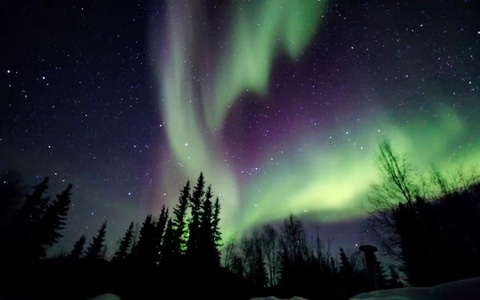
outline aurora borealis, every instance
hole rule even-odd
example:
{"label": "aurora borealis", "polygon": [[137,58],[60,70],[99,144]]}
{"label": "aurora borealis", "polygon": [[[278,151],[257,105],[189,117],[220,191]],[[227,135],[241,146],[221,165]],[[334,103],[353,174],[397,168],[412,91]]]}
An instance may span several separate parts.
{"label": "aurora borealis", "polygon": [[[229,200],[223,202],[227,227],[242,229],[281,219],[291,212],[297,215],[308,215],[325,223],[363,216],[365,211],[361,203],[370,184],[377,179],[373,158],[376,147],[382,139],[391,139],[399,153],[408,153],[415,165],[423,169],[432,164],[450,171],[458,161],[455,156],[465,159],[464,163],[470,164],[479,158],[478,145],[472,137],[471,130],[458,109],[440,102],[446,96],[423,84],[420,91],[411,91],[418,76],[416,68],[405,67],[398,88],[405,88],[405,94],[396,94],[396,99],[381,99],[376,90],[391,84],[373,82],[372,74],[362,77],[351,78],[350,70],[340,76],[359,85],[358,89],[371,89],[366,95],[346,95],[345,111],[352,107],[356,119],[337,122],[323,121],[332,110],[321,105],[333,95],[302,95],[302,90],[313,88],[289,85],[287,92],[277,98],[271,83],[272,71],[279,56],[294,68],[310,52],[321,52],[307,46],[316,35],[322,35],[322,19],[332,17],[326,14],[327,1],[301,3],[292,1],[240,2],[232,5],[231,21],[225,25],[224,42],[221,34],[215,33],[197,25],[207,21],[200,4],[188,4],[173,1],[167,4],[171,15],[166,24],[167,51],[158,65],[163,92],[160,98],[161,109],[166,120],[169,143],[178,166],[176,173],[185,178],[194,178],[202,169],[218,192]],[[399,116],[389,112],[390,101],[407,101],[414,97],[424,98],[415,112],[398,110],[409,117],[398,120]],[[306,113],[293,109],[297,116],[278,116],[289,109],[289,105],[303,105]],[[252,129],[250,115],[266,109],[263,120],[259,120]],[[258,131],[280,131],[280,137],[272,138],[261,136]],[[327,77],[331,70],[318,68],[319,77]],[[356,107],[366,98],[369,103],[366,109]],[[238,143],[239,133],[248,136],[245,143]],[[326,39],[319,38],[316,46],[321,48]],[[470,139],[469,146],[462,152],[461,145]],[[244,110],[242,102],[255,102]],[[476,101],[473,92],[466,101]],[[422,109],[430,110],[432,116],[422,113]],[[392,64],[403,64],[397,58]],[[315,84],[316,78],[306,78]],[[172,184],[168,181],[162,190]],[[239,167],[236,161],[243,160]],[[302,114],[309,117],[302,120]],[[413,60],[407,56],[404,60]]]}
{"label": "aurora borealis", "polygon": [[109,220],[108,238],[113,246],[131,220],[141,221],[147,213],[158,214],[163,204],[174,206],[180,190],[187,180],[194,182],[201,170],[222,204],[222,229],[226,232],[244,232],[268,222],[278,222],[290,213],[335,228],[351,224],[348,232],[333,231],[329,234],[346,243],[356,242],[357,220],[365,217],[365,197],[370,184],[376,181],[375,151],[382,140],[389,139],[395,151],[404,155],[420,173],[427,174],[434,165],[448,175],[456,172],[460,165],[467,173],[480,162],[480,62],[479,4],[473,1],[428,3],[369,1],[236,1],[122,1],[112,6],[93,2],[64,4],[31,4],[21,7],[12,1],[4,3],[7,53],[2,55],[0,152],[3,169],[12,168],[23,174],[26,183],[33,186],[42,176],[51,175],[52,193],[73,181],[73,207],[65,241],[67,249],[81,232],[91,236],[105,218]]}

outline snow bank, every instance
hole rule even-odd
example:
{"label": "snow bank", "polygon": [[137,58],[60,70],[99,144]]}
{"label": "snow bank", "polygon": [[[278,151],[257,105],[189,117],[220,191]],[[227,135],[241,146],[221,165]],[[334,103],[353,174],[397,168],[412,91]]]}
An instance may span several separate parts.
{"label": "snow bank", "polygon": [[110,293],[106,293],[94,297],[92,298],[87,299],[90,300],[120,300],[122,299],[118,296],[114,294]]}
{"label": "snow bank", "polygon": [[450,282],[429,288],[423,288],[409,287],[386,290],[372,291],[373,292],[359,294],[351,298],[351,300],[357,300],[361,299],[366,300],[376,300],[380,299],[389,300],[463,300],[476,300],[480,299],[480,277]]}

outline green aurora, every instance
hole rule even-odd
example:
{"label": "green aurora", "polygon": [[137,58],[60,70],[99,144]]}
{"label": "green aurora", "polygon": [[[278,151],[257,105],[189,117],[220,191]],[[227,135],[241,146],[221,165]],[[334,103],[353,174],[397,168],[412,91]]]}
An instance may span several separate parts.
{"label": "green aurora", "polygon": [[[377,102],[373,109],[364,108],[357,112],[361,121],[349,120],[335,124],[327,124],[316,130],[300,130],[286,140],[278,140],[272,147],[265,147],[256,163],[260,168],[246,179],[238,174],[239,168],[229,156],[229,141],[236,137],[224,137],[224,126],[247,126],[243,124],[226,125],[230,114],[238,107],[238,101],[247,91],[259,99],[268,99],[271,74],[278,55],[288,55],[291,66],[301,59],[313,38],[322,34],[322,24],[328,5],[327,1],[265,1],[253,3],[236,2],[230,9],[233,13],[228,26],[214,37],[222,41],[213,43],[209,31],[197,25],[207,21],[204,8],[196,0],[182,6],[176,1],[170,1],[171,14],[165,26],[168,45],[164,54],[153,48],[152,53],[159,56],[158,77],[161,88],[158,100],[167,131],[169,151],[173,154],[161,176],[163,182],[160,191],[168,191],[171,203],[175,203],[181,186],[188,179],[195,180],[201,170],[222,203],[222,227],[225,232],[242,232],[264,223],[282,219],[290,213],[301,215],[323,222],[337,222],[365,216],[365,197],[370,185],[378,180],[375,159],[378,144],[385,139],[389,139],[396,153],[403,154],[419,173],[427,176],[433,165],[447,174],[454,174],[460,165],[473,166],[480,160],[480,136],[478,124],[472,124],[475,114],[448,104],[449,98],[438,92],[430,92],[422,98],[430,102],[433,113],[427,116],[417,113],[402,116],[387,113],[390,109]],[[476,104],[480,100],[478,94],[468,99]],[[470,122],[466,121],[465,115],[471,117]],[[181,18],[188,15],[192,18]]]}

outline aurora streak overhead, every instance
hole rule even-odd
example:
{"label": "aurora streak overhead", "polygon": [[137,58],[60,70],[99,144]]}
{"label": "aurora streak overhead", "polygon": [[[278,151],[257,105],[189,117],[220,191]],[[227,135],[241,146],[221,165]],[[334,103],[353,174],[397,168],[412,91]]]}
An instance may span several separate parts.
{"label": "aurora streak overhead", "polygon": [[[160,190],[179,189],[179,182],[195,179],[202,170],[220,198],[223,210],[222,225],[225,231],[243,231],[261,224],[282,219],[290,213],[309,216],[311,219],[329,223],[365,216],[365,195],[370,184],[377,180],[374,159],[377,146],[384,138],[391,140],[395,150],[406,155],[421,173],[428,171],[432,164],[448,172],[459,166],[456,157],[462,157],[467,165],[480,161],[478,124],[468,123],[463,116],[470,113],[449,104],[449,96],[428,85],[417,95],[409,91],[407,97],[421,97],[422,105],[433,113],[427,116],[421,111],[413,112],[403,111],[401,107],[392,111],[392,104],[408,101],[404,95],[381,95],[375,91],[384,88],[360,70],[352,69],[336,75],[348,82],[355,82],[349,92],[337,96],[347,112],[355,112],[355,119],[349,118],[348,113],[334,117],[336,121],[329,120],[335,109],[327,107],[317,108],[339,92],[330,90],[318,95],[305,95],[301,90],[302,84],[288,86],[289,91],[280,95],[273,90],[272,73],[280,58],[288,58],[286,76],[295,76],[296,64],[306,65],[303,57],[329,45],[322,45],[323,19],[331,17],[326,14],[327,1],[282,1],[234,2],[218,12],[230,16],[223,28],[217,30],[210,28],[206,9],[198,2],[170,1],[167,5],[169,15],[164,25],[167,45],[163,52],[156,48],[152,51],[162,54],[157,66],[161,92],[159,100],[174,164],[161,175],[164,180]],[[416,67],[406,65],[404,83],[399,83],[399,88],[414,88],[416,79]],[[327,77],[332,70],[325,61],[326,68],[318,67],[319,77]],[[289,115],[289,106],[302,106],[303,114]],[[261,110],[265,117],[251,126],[251,116],[255,114]],[[465,101],[478,101],[478,95],[471,93]],[[265,136],[262,132],[270,132],[274,137]],[[369,106],[362,106],[366,99]],[[311,47],[312,40],[318,41]]]}

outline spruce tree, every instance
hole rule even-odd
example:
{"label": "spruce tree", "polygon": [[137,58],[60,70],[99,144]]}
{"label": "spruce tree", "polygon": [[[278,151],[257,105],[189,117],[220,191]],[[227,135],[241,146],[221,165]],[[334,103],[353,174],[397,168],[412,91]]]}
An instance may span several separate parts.
{"label": "spruce tree", "polygon": [[16,215],[13,228],[14,233],[10,234],[12,238],[10,242],[13,252],[11,253],[15,256],[26,259],[35,259],[41,257],[43,252],[42,247],[42,243],[40,227],[45,208],[49,200],[49,196],[44,196],[48,188],[49,177],[45,177],[41,183],[33,187],[34,191],[31,195],[27,195],[23,204]]}
{"label": "spruce tree", "polygon": [[46,207],[45,212],[43,216],[39,225],[39,238],[41,241],[42,246],[40,256],[42,257],[46,255],[46,249],[51,246],[58,242],[59,239],[64,236],[59,232],[65,228],[68,212],[70,208],[71,199],[70,201],[72,184],[69,184],[65,190],[61,194],[57,194],[56,197],[57,199],[52,202]]}
{"label": "spruce tree", "polygon": [[86,237],[87,236],[83,235],[74,243],[73,248],[69,256],[72,258],[77,259],[81,257],[83,253],[84,247],[86,241]]}
{"label": "spruce tree", "polygon": [[31,195],[27,195],[25,200],[19,211],[18,216],[21,222],[23,222],[37,225],[43,215],[44,210],[49,200],[48,196],[44,197],[44,195],[48,189],[49,177],[45,177],[42,182],[37,185],[33,187],[35,189]]}
{"label": "spruce tree", "polygon": [[220,257],[220,251],[217,249],[222,246],[221,240],[220,221],[220,211],[221,207],[220,205],[219,198],[217,197],[214,204],[213,213],[212,227],[213,229],[213,239],[215,247],[217,250],[218,257]]}
{"label": "spruce tree", "polygon": [[173,226],[175,232],[173,236],[172,235],[173,250],[176,256],[180,256],[184,251],[186,247],[186,232],[187,214],[187,210],[190,199],[190,183],[188,180],[186,184],[180,193],[179,202],[173,210],[174,215]]}
{"label": "spruce tree", "polygon": [[198,254],[198,241],[199,241],[202,204],[205,192],[204,190],[205,184],[203,173],[200,173],[195,187],[191,199],[190,197],[191,217],[188,226],[189,230],[188,235],[186,254],[191,258]]}
{"label": "spruce tree", "polygon": [[101,255],[103,251],[102,251],[105,245],[104,246],[106,231],[107,221],[104,221],[97,234],[93,239],[86,251],[86,253],[85,257],[88,259],[97,259],[102,258]]}
{"label": "spruce tree", "polygon": [[173,221],[169,218],[167,222],[167,225],[165,230],[165,234],[160,249],[160,262],[163,264],[171,263],[177,259],[178,258],[177,245],[174,244],[175,231],[173,227]]}
{"label": "spruce tree", "polygon": [[133,227],[134,223],[132,222],[131,222],[123,238],[120,243],[119,247],[115,254],[113,258],[113,261],[122,261],[126,260],[130,253],[132,243],[133,235]]}
{"label": "spruce tree", "polygon": [[206,264],[210,265],[214,264],[214,255],[213,250],[215,250],[215,243],[213,234],[212,219],[212,204],[211,199],[213,196],[211,190],[211,186],[208,186],[207,190],[205,194],[205,198],[201,205],[200,226],[198,244],[198,254],[202,262]]}
{"label": "spruce tree", "polygon": [[168,214],[168,208],[164,205],[162,208],[159,218],[158,222],[155,224],[154,233],[154,239],[156,255],[155,260],[157,263],[159,260],[161,248],[161,244],[162,244],[166,228],[168,219],[169,219]]}
{"label": "spruce tree", "polygon": [[155,233],[155,223],[153,219],[152,215],[148,215],[145,219],[140,230],[138,243],[137,243],[134,255],[137,263],[144,265],[152,265],[156,263],[156,259],[157,253],[156,254]]}

